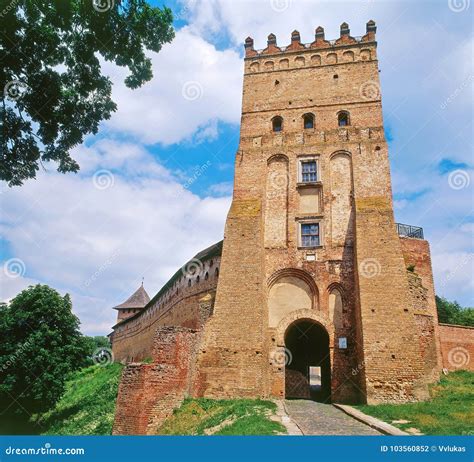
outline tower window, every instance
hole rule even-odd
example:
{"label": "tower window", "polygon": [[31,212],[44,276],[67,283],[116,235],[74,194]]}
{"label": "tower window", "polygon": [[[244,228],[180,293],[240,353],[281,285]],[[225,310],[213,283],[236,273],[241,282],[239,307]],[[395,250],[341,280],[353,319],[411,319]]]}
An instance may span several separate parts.
{"label": "tower window", "polygon": [[315,247],[320,245],[320,232],[319,223],[301,223],[301,247]]}
{"label": "tower window", "polygon": [[349,113],[345,111],[342,111],[338,113],[338,123],[339,127],[342,127],[350,125],[350,122]]}
{"label": "tower window", "polygon": [[310,129],[314,128],[314,115],[312,114],[306,114],[303,116],[304,122],[304,128],[306,129]]}
{"label": "tower window", "polygon": [[283,121],[283,119],[279,116],[277,116],[272,119],[272,126],[273,132],[280,132],[282,131]]}
{"label": "tower window", "polygon": [[302,161],[301,164],[301,178],[302,182],[306,183],[307,182],[316,182],[317,180],[317,164],[316,160],[309,160],[307,161]]}

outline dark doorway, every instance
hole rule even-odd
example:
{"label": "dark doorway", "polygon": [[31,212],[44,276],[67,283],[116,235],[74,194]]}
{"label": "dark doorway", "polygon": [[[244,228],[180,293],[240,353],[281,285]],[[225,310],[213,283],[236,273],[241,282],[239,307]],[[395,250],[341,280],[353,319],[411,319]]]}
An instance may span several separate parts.
{"label": "dark doorway", "polygon": [[291,398],[310,399],[322,402],[330,402],[331,380],[329,345],[329,336],[324,327],[311,320],[301,320],[294,323],[288,327],[285,336],[285,346],[287,350],[287,363],[285,369],[285,398]]}

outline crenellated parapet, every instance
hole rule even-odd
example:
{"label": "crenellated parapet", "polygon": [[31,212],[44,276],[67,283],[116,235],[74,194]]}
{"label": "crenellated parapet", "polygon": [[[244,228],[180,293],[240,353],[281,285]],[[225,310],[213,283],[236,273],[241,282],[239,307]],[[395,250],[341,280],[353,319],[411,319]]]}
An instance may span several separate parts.
{"label": "crenellated parapet", "polygon": [[296,30],[292,32],[290,45],[281,47],[277,46],[277,38],[273,33],[268,36],[267,47],[260,50],[254,49],[254,40],[249,36],[245,41],[246,72],[271,71],[312,66],[329,65],[357,61],[366,61],[376,59],[376,43],[375,39],[376,27],[375,22],[371,20],[366,25],[366,34],[360,37],[351,37],[348,23],[342,23],[340,27],[340,38],[333,40],[326,40],[324,28],[320,26],[315,29],[315,40],[310,43],[301,43],[300,33]]}

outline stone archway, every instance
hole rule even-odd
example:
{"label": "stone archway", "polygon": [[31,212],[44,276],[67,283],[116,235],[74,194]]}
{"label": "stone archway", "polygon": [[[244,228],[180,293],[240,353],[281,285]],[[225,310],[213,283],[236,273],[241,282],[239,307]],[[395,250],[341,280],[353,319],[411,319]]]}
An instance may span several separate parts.
{"label": "stone archway", "polygon": [[[282,391],[280,396],[288,398],[303,398],[326,402],[330,402],[332,385],[331,372],[333,362],[334,326],[330,319],[323,312],[303,309],[294,312],[282,319],[276,330],[274,339],[275,351],[271,354],[283,358],[279,363],[281,368],[278,374],[280,384],[278,388]],[[320,385],[317,379],[318,372],[321,378]],[[320,370],[309,368],[321,368]]]}
{"label": "stone archway", "polygon": [[330,402],[331,392],[331,369],[329,339],[329,334],[321,324],[309,319],[302,319],[296,321],[289,326],[285,334],[285,347],[288,359],[285,366],[285,398],[291,398],[310,399],[322,402]]}

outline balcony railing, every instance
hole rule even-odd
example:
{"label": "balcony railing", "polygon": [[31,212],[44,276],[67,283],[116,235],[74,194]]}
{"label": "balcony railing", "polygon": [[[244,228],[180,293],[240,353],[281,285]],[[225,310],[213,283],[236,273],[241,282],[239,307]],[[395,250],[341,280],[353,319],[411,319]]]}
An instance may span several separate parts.
{"label": "balcony railing", "polygon": [[398,223],[396,223],[397,232],[399,236],[404,237],[419,239],[424,239],[423,230],[423,228],[415,226]]}

